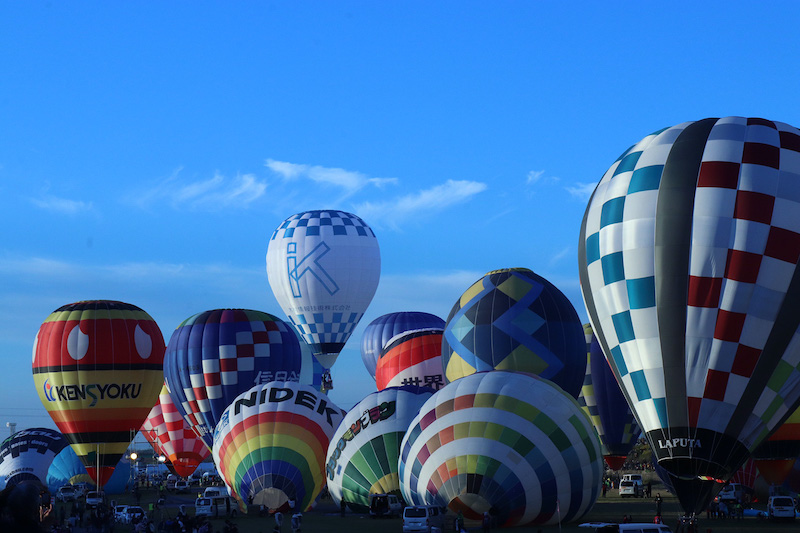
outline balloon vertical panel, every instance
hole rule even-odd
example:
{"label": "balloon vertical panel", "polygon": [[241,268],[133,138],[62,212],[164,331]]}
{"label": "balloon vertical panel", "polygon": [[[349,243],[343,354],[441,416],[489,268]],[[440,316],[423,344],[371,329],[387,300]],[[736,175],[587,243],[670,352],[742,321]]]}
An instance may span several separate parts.
{"label": "balloon vertical panel", "polygon": [[163,380],[163,358],[165,346],[160,329],[149,315],[134,305],[116,301],[100,300],[74,303],[61,307],[50,315],[39,329],[33,349],[33,372],[37,391],[43,404],[86,467],[89,474],[101,486],[109,479],[114,467],[125,452],[131,440],[131,431],[137,431],[154,404]]}
{"label": "balloon vertical panel", "polygon": [[366,310],[377,288],[380,274],[380,254],[377,240],[371,228],[356,215],[336,210],[306,211],[289,217],[272,234],[267,250],[266,267],[270,286],[279,304],[302,339],[310,345],[314,353],[325,368],[330,368]]}
{"label": "balloon vertical panel", "polygon": [[594,330],[661,464],[674,475],[727,478],[742,464],[752,450],[790,415],[800,397],[800,336],[800,275],[797,268],[800,244],[800,131],[786,124],[757,118],[725,117],[684,123],[649,135],[622,154],[603,176],[589,203],[583,220],[579,249],[581,288]]}

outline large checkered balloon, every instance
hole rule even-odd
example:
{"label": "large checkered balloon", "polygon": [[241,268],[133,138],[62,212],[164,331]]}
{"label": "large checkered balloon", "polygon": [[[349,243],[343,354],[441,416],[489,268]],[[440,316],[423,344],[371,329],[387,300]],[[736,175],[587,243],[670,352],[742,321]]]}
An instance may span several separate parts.
{"label": "large checkered balloon", "polygon": [[276,380],[299,381],[301,369],[301,351],[297,336],[288,324],[273,315],[259,311],[244,309],[217,309],[196,314],[182,322],[172,334],[164,358],[164,378],[173,402],[188,424],[211,450],[213,443],[213,432],[224,410],[237,395],[256,385]]}
{"label": "large checkered balloon", "polygon": [[321,364],[328,370],[333,364],[372,300],[380,278],[380,255],[377,240],[372,230],[361,218],[349,213],[333,210],[318,210],[299,213],[288,218],[273,232],[267,249],[266,266],[270,286],[279,304],[300,336],[310,347]]}
{"label": "large checkered balloon", "polygon": [[579,251],[581,287],[592,326],[660,465],[674,476],[673,482],[686,512],[703,510],[718,485],[705,478],[727,479],[743,464],[749,453],[789,416],[800,399],[800,271],[797,266],[800,249],[800,131],[789,125],[756,118],[729,117],[689,122],[651,134],[622,154],[603,176],[591,198],[582,223]]}

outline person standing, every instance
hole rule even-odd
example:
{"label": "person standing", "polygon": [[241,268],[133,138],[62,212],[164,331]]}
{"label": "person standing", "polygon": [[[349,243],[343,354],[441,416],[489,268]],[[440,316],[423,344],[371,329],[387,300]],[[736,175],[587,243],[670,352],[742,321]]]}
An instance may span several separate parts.
{"label": "person standing", "polygon": [[662,514],[662,499],[660,493],[657,493],[655,500],[656,506],[656,511],[655,516],[660,518]]}
{"label": "person standing", "polygon": [[491,529],[491,516],[489,512],[485,511],[483,515],[482,524],[484,533],[488,533]]}

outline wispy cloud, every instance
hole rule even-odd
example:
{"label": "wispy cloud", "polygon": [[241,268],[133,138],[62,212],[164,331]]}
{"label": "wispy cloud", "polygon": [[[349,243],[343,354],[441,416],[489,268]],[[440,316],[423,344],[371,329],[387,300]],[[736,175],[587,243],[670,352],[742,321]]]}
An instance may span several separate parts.
{"label": "wispy cloud", "polygon": [[535,185],[541,183],[552,183],[560,181],[559,177],[547,174],[545,170],[532,170],[527,173],[526,179],[526,185],[530,186]]}
{"label": "wispy cloud", "polygon": [[584,201],[588,201],[595,189],[597,184],[595,183],[584,183],[580,182],[572,186],[568,186],[564,188],[569,194],[578,199]]}
{"label": "wispy cloud", "polygon": [[484,183],[464,180],[449,180],[444,183],[431,188],[397,198],[393,200],[381,202],[366,202],[358,206],[356,210],[361,215],[368,219],[378,220],[392,227],[396,227],[403,221],[440,212],[454,205],[465,202],[474,196],[486,190],[488,186]]}
{"label": "wispy cloud", "polygon": [[340,168],[301,164],[267,159],[264,165],[283,180],[291,181],[301,179],[307,179],[321,185],[331,186],[342,190],[345,198],[354,194],[368,185],[373,185],[379,188],[399,183],[396,178],[372,178],[360,172]]}
{"label": "wispy cloud", "polygon": [[210,178],[202,180],[193,181],[182,178],[181,173],[183,169],[179,168],[170,176],[143,193],[140,193],[131,201],[141,207],[148,207],[160,202],[166,202],[176,208],[201,209],[209,209],[213,210],[230,207],[247,207],[264,195],[267,188],[267,183],[252,174],[242,174],[231,177],[216,173]]}
{"label": "wispy cloud", "polygon": [[63,214],[72,215],[93,211],[93,203],[62,198],[50,195],[46,195],[40,198],[31,198],[30,200],[35,206],[45,210]]}
{"label": "wispy cloud", "polygon": [[559,263],[559,262],[574,253],[571,247],[566,247],[555,254],[551,257],[548,264],[552,267]]}

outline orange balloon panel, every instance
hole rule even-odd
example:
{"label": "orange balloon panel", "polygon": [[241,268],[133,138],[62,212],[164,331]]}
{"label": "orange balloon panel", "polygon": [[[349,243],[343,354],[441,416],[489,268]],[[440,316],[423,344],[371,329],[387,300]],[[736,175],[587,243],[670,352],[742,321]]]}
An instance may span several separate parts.
{"label": "orange balloon panel", "polygon": [[59,429],[65,436],[97,484],[103,486],[156,401],[163,382],[163,360],[165,345],[160,329],[148,314],[134,305],[115,301],[97,300],[67,304],[49,315],[38,331],[33,350],[33,370],[35,385],[40,398]]}

